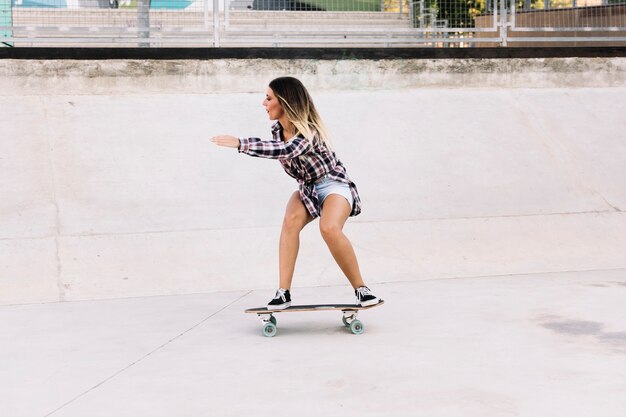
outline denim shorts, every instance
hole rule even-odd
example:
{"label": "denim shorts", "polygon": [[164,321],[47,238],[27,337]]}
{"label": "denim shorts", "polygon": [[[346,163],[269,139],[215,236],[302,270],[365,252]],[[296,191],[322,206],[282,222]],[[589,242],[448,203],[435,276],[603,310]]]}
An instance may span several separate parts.
{"label": "denim shorts", "polygon": [[317,181],[314,186],[317,192],[320,205],[322,205],[325,199],[331,194],[337,194],[345,197],[349,204],[352,209],[354,201],[350,188],[349,184],[334,180],[329,178],[326,176]]}

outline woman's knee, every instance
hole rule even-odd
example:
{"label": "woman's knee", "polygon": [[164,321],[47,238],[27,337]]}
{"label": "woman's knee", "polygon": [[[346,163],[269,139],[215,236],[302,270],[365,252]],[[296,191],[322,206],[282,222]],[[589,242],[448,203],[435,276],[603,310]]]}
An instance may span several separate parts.
{"label": "woman's knee", "polygon": [[287,205],[283,221],[282,229],[291,232],[298,232],[304,228],[312,219],[302,202],[300,201],[298,192],[295,192],[291,197]]}
{"label": "woman's knee", "polygon": [[331,241],[336,239],[342,235],[342,228],[341,224],[335,222],[329,221],[320,221],[320,232],[322,236],[325,241]]}
{"label": "woman's knee", "polygon": [[282,227],[284,231],[290,232],[294,232],[299,233],[304,227],[308,222],[308,217],[306,213],[296,212],[298,211],[294,211],[285,213]]}
{"label": "woman's knee", "polygon": [[283,219],[283,230],[286,230],[290,232],[295,232],[299,233],[312,219],[310,214],[306,210],[303,206],[296,205],[291,206],[285,213],[285,217]]}

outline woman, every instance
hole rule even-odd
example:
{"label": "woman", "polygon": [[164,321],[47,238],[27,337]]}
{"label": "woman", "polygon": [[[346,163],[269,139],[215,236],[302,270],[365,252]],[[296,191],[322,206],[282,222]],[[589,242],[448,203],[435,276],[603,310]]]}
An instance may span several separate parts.
{"label": "woman", "polygon": [[343,232],[343,227],[348,217],[358,215],[361,210],[361,203],[355,184],[348,178],[345,168],[331,149],[326,131],[307,90],[300,81],[292,77],[282,77],[274,80],[269,84],[263,104],[270,120],[278,121],[272,126],[273,140],[263,141],[258,138],[238,138],[227,135],[214,136],[211,141],[219,146],[237,148],[239,152],[256,157],[278,159],[287,173],[299,182],[299,190],[293,193],[288,201],[281,231],[279,249],[279,288],[274,299],[269,302],[268,309],[283,309],[291,305],[290,290],[300,243],[299,236],[302,229],[316,217],[320,217],[320,231],[333,257],[354,288],[358,305],[365,306],[376,304],[379,300],[364,283],[353,247]]}

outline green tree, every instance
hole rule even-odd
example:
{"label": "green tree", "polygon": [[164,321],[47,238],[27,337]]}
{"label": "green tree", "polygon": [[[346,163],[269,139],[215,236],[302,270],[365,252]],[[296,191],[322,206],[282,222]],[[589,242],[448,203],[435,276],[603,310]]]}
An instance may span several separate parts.
{"label": "green tree", "polygon": [[438,14],[437,13],[438,19],[443,19],[447,21],[448,27],[463,28],[475,27],[474,20],[475,16],[483,13],[485,6],[484,0],[445,0],[440,4]]}
{"label": "green tree", "polygon": [[[417,26],[420,26],[420,19],[422,27],[441,27],[468,28],[475,27],[474,17],[485,13],[486,0],[423,0],[423,5],[416,3],[414,11],[416,18]],[[432,15],[434,15],[436,22],[432,21]]]}

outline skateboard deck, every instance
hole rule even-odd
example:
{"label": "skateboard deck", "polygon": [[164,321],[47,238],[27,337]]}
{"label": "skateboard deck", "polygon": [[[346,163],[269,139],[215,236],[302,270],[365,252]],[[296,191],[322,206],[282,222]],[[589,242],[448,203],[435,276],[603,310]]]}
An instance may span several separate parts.
{"label": "skateboard deck", "polygon": [[373,308],[384,304],[384,300],[380,300],[377,304],[363,307],[355,304],[322,304],[300,305],[293,305],[284,309],[269,309],[266,307],[260,307],[247,309],[243,312],[257,314],[261,321],[263,326],[263,334],[268,337],[272,337],[276,335],[277,331],[277,321],[273,314],[282,313],[290,313],[308,311],[328,311],[339,310],[343,312],[343,316],[342,320],[344,325],[349,328],[353,334],[362,334],[365,328],[363,324],[357,317],[359,311]]}

